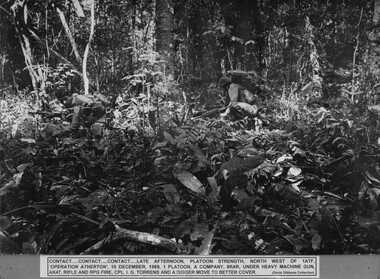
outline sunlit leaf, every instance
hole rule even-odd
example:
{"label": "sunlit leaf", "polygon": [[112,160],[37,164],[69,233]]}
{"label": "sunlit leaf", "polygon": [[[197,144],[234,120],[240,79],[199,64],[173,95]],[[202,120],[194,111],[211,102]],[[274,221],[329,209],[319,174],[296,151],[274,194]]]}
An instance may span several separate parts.
{"label": "sunlit leaf", "polygon": [[366,170],[365,174],[372,184],[376,184],[380,186],[380,179],[379,179],[375,176],[377,176],[377,174],[370,172],[372,171]]}
{"label": "sunlit leaf", "polygon": [[180,182],[185,186],[191,190],[197,193],[204,193],[204,189],[205,190],[201,182],[192,174],[186,171],[182,171],[175,174],[175,175]]}
{"label": "sunlit leaf", "polygon": [[292,147],[293,155],[294,156],[296,156],[297,155],[302,157],[305,158],[307,157],[307,155],[306,151],[305,151],[298,147],[294,147],[293,149]]}
{"label": "sunlit leaf", "polygon": [[[369,190],[368,193],[370,201],[370,206],[372,210],[377,210],[379,206],[378,203],[378,193],[375,191],[375,188],[373,188]],[[377,190],[379,190],[380,192],[380,189],[376,189]]]}
{"label": "sunlit leaf", "polygon": [[35,139],[27,138],[21,138],[20,141],[30,143],[36,143]]}
{"label": "sunlit leaf", "polygon": [[5,195],[17,188],[20,185],[23,174],[23,172],[22,172],[14,175],[10,181],[1,188],[0,189],[0,197]]}
{"label": "sunlit leaf", "polygon": [[26,170],[25,169],[28,167],[32,167],[34,164],[34,162],[28,162],[30,163],[25,163],[18,166],[16,167],[18,168],[16,168],[18,172],[22,172]]}
{"label": "sunlit leaf", "polygon": [[298,197],[301,191],[300,190],[298,186],[297,187],[297,183],[293,183],[288,186],[288,191],[290,196]]}
{"label": "sunlit leaf", "polygon": [[298,186],[304,181],[302,180],[300,180],[291,184],[293,188],[294,188],[297,193],[300,193],[301,192]]}
{"label": "sunlit leaf", "polygon": [[60,200],[59,205],[70,205],[70,202],[77,198],[80,195],[70,195],[72,196],[67,196],[63,197],[61,201]]}
{"label": "sunlit leaf", "polygon": [[301,168],[295,167],[291,167],[288,171],[287,176],[290,177],[295,177],[301,174],[302,172]]}
{"label": "sunlit leaf", "polygon": [[253,148],[247,148],[241,149],[236,152],[236,156],[245,156],[243,157],[252,156],[256,156],[260,153],[259,152],[256,148],[251,147]]}
{"label": "sunlit leaf", "polygon": [[279,158],[276,160],[277,165],[278,164],[285,161],[290,160],[294,159],[293,158],[292,156],[288,154],[285,154],[283,155]]}
{"label": "sunlit leaf", "polygon": [[212,247],[212,242],[215,232],[215,228],[209,232],[203,240],[201,245],[198,250],[198,255],[207,256],[205,255],[210,255]]}

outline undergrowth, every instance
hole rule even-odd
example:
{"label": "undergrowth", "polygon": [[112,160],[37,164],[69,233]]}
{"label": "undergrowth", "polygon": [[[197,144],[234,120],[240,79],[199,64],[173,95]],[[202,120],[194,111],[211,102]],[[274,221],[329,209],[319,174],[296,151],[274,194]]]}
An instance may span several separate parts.
{"label": "undergrowth", "polygon": [[[11,241],[1,242],[1,253],[48,254],[78,254],[82,253],[119,254],[162,254],[166,253],[197,254],[205,252],[204,242],[212,241],[208,254],[316,254],[379,253],[380,152],[377,142],[378,134],[372,124],[373,118],[369,113],[358,115],[355,106],[335,107],[310,106],[299,97],[273,99],[262,104],[261,121],[267,124],[254,129],[218,117],[206,118],[192,117],[192,112],[203,108],[192,106],[190,100],[197,99],[197,94],[190,95],[173,102],[157,97],[120,98],[112,112],[112,119],[102,139],[98,141],[88,133],[74,138],[57,138],[47,135],[39,118],[29,115],[30,106],[17,101],[22,109],[15,110],[12,98],[2,103],[2,126],[0,195],[1,209],[0,237]],[[170,246],[147,243],[136,237],[139,232],[149,233],[152,237],[161,237],[175,244],[176,250]],[[111,234],[127,229],[133,235],[128,238],[111,238]],[[32,124],[21,129],[24,119],[29,119]],[[17,124],[17,134],[9,127]],[[96,246],[102,240],[104,245]]]}

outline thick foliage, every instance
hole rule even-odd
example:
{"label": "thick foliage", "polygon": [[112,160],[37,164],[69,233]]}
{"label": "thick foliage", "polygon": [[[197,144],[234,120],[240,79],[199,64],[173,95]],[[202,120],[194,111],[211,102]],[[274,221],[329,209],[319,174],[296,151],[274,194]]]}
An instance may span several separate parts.
{"label": "thick foliage", "polygon": [[[53,139],[35,128],[34,134],[26,133],[5,137],[6,127],[3,127],[2,160],[1,216],[0,221],[2,253],[59,254],[99,253],[128,254],[175,253],[190,254],[260,254],[373,253],[379,250],[378,225],[380,175],[379,150],[376,131],[369,116],[354,117],[353,108],[314,109],[305,107],[298,109],[291,99],[276,101],[289,109],[268,104],[267,109],[253,125],[266,122],[271,124],[264,130],[260,125],[248,130],[245,122],[231,122],[217,118],[190,118],[186,104],[165,101],[151,102],[142,96],[130,99],[119,99],[112,121],[101,141],[93,139],[90,132],[84,137]],[[142,232],[158,239],[156,244],[146,243],[139,236]],[[208,249],[206,242],[213,243]],[[114,233],[119,237],[109,238]]]}

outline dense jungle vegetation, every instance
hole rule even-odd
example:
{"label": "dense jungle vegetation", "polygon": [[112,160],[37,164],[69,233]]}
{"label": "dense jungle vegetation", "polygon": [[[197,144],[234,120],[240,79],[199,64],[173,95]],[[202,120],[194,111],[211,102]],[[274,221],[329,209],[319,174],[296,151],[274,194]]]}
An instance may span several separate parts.
{"label": "dense jungle vegetation", "polygon": [[[372,254],[380,251],[380,0],[367,1],[347,0],[218,0],[1,0],[0,7],[0,247],[0,254],[164,254],[205,255]],[[93,127],[84,125],[76,133],[60,134],[70,123],[70,111],[62,107],[55,96],[59,90],[74,94],[103,94],[108,100],[107,121],[100,126],[102,137],[94,136]],[[248,115],[225,113],[227,92],[218,82],[232,71],[244,72],[254,79],[254,87],[248,88],[255,96],[255,113]]]}

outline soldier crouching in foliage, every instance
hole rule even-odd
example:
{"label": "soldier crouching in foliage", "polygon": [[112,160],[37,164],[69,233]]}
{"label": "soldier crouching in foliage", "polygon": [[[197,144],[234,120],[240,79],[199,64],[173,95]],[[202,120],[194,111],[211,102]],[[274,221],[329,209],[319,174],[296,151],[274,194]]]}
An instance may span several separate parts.
{"label": "soldier crouching in foliage", "polygon": [[102,137],[102,127],[106,122],[105,116],[106,114],[106,107],[109,103],[105,96],[101,94],[90,95],[68,94],[64,91],[58,90],[55,95],[60,102],[67,108],[72,108],[73,112],[72,120],[70,125],[62,132],[60,134],[72,132],[76,132],[82,126],[92,126],[92,131],[93,135]]}
{"label": "soldier crouching in foliage", "polygon": [[225,104],[227,107],[226,111],[222,114],[222,118],[223,117],[230,115],[233,120],[241,119],[247,116],[252,117],[256,114],[258,110],[255,105],[257,97],[253,92],[257,93],[256,92],[258,88],[257,81],[258,83],[258,76],[253,76],[246,72],[240,71],[229,71],[228,74],[220,79],[219,84],[226,92],[226,100]]}

